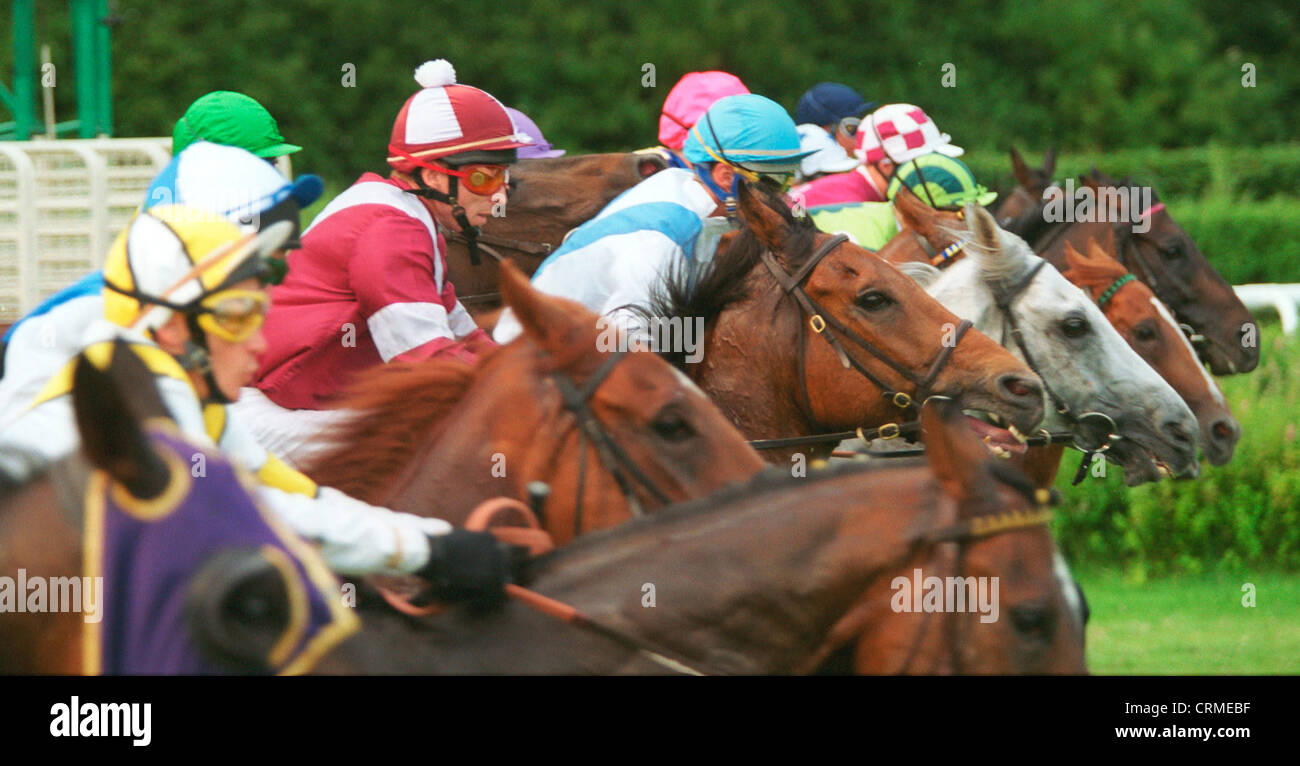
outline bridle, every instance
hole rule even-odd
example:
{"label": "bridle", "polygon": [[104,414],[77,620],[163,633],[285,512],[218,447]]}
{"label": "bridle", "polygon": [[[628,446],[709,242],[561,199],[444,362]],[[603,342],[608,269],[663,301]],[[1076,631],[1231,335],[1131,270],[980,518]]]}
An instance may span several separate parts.
{"label": "bridle", "polygon": [[670,497],[645,474],[642,470],[613,439],[590,407],[590,398],[628,352],[609,352],[599,367],[581,387],[565,373],[558,371],[551,373],[560,393],[564,409],[573,414],[578,433],[579,463],[574,526],[574,536],[582,532],[582,516],[587,458],[586,441],[590,440],[602,465],[614,478],[633,516],[642,516],[645,512],[633,486],[633,480],[660,504],[670,503]]}
{"label": "bridle", "polygon": [[1053,389],[1035,361],[1025,342],[1015,313],[1011,310],[1013,302],[1026,290],[1040,271],[1047,265],[1047,261],[1041,259],[1023,280],[1012,288],[995,292],[995,303],[1002,316],[1002,337],[1000,344],[1006,347],[1008,334],[1019,350],[1026,364],[1042,381],[1043,386],[1056,410],[1069,422],[1073,433],[1073,446],[1085,454],[1073,479],[1074,486],[1080,483],[1094,454],[1104,453],[1114,441],[1123,438],[1116,432],[1116,424],[1110,416],[1102,412],[1092,411],[1076,414],[1069,406]]}
{"label": "bridle", "polygon": [[[934,382],[973,323],[964,319],[958,324],[952,343],[943,345],[924,375],[918,375],[900,363],[827,312],[804,291],[803,284],[826,255],[849,238],[843,234],[836,234],[822,244],[794,274],[788,273],[780,264],[770,250],[763,250],[761,258],[785,294],[793,298],[808,319],[807,325],[830,344],[845,369],[854,369],[881,391],[883,396],[899,409],[907,410],[916,408],[916,398],[925,398],[930,392]],[[838,335],[889,367],[915,386],[913,394],[896,390],[847,352]],[[805,356],[808,335],[800,321],[796,353],[799,385],[799,406],[804,419],[820,431],[809,400]],[[750,441],[749,445],[757,449],[774,449],[805,444],[823,444],[857,436],[869,440],[861,428],[852,432],[819,434],[814,436]],[[871,431],[879,438],[893,438],[903,433],[903,424],[889,423]],[[915,423],[909,423],[908,433],[914,433],[918,428]]]}
{"label": "bridle", "polygon": [[[1050,506],[1055,500],[1054,492],[1040,488],[1035,490],[1033,499],[1037,507],[1033,512],[1011,511],[999,514],[976,516],[960,521],[955,521],[937,529],[927,531],[914,540],[917,546],[931,548],[931,562],[938,554],[939,543],[955,543],[957,547],[954,569],[955,577],[964,581],[964,566],[968,545],[972,542],[1011,532],[1032,529],[1049,524],[1053,516]],[[958,625],[963,622],[954,615],[947,620],[951,670],[953,674],[961,674],[961,637],[958,633]],[[906,674],[923,645],[930,616],[933,612],[925,611],[921,619],[921,624],[907,656],[896,674]],[[945,494],[940,505],[944,517],[955,517],[957,513],[957,502]],[[1004,483],[1003,478],[994,472],[994,479]]]}

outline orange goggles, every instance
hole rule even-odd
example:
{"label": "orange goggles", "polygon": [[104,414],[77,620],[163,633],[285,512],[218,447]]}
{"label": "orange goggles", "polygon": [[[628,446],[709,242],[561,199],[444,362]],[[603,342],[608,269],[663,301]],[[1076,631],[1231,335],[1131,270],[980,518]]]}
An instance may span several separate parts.
{"label": "orange goggles", "polygon": [[460,170],[440,166],[433,169],[445,174],[455,176],[462,179],[464,188],[474,194],[482,196],[490,196],[507,184],[509,180],[509,170],[508,166],[498,165],[475,164],[465,166]]}

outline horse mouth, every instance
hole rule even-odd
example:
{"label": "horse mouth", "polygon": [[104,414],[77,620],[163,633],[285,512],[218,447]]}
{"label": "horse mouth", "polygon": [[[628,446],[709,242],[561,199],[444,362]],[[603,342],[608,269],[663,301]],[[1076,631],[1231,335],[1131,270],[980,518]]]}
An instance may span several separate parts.
{"label": "horse mouth", "polygon": [[1026,438],[1014,425],[995,413],[979,410],[966,409],[962,411],[966,417],[967,423],[990,451],[999,457],[1008,458],[1013,454],[1023,454],[1027,451]]}
{"label": "horse mouth", "polygon": [[1107,453],[1122,467],[1126,487],[1172,478],[1176,480],[1191,479],[1199,475],[1199,466],[1194,456],[1189,459],[1182,459],[1166,454],[1171,451],[1168,447],[1158,444],[1147,444],[1136,436],[1114,441]]}

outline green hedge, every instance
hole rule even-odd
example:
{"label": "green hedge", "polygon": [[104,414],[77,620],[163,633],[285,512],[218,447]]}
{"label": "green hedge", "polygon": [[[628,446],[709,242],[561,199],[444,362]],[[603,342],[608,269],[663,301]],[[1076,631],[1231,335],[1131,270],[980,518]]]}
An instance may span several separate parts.
{"label": "green hedge", "polygon": [[1085,565],[1120,566],[1137,578],[1166,573],[1238,572],[1251,567],[1300,571],[1300,425],[1300,336],[1284,337],[1274,325],[1265,325],[1261,344],[1262,356],[1259,368],[1251,374],[1218,379],[1244,434],[1229,465],[1218,467],[1203,464],[1201,477],[1194,481],[1167,481],[1126,489],[1119,470],[1110,469],[1106,478],[1089,478],[1076,488],[1068,485],[1078,461],[1077,453],[1067,453],[1057,484],[1065,498],[1055,523],[1057,538],[1070,561]]}
{"label": "green hedge", "polygon": [[[1087,173],[1093,165],[1115,179],[1130,175],[1135,183],[1152,186],[1163,199],[1208,198],[1263,200],[1278,195],[1300,196],[1300,144],[1290,143],[1257,147],[1227,148],[1213,145],[1180,149],[1163,150],[1158,148],[1126,149],[1098,152],[1059,154],[1056,166],[1056,177],[1061,180]],[[973,151],[963,158],[983,185],[1006,192],[1016,185],[1009,156],[1006,152]],[[1017,147],[1031,167],[1041,163],[1043,150]]]}
{"label": "green hedge", "polygon": [[1214,266],[1230,283],[1271,282],[1300,283],[1300,199],[1278,197],[1261,202],[1193,201],[1169,202],[1168,210],[1183,227]]}

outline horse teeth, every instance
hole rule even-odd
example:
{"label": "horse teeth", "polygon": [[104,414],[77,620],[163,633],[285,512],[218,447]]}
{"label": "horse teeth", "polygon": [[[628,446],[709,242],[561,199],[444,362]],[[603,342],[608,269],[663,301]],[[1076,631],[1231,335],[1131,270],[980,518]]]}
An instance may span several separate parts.
{"label": "horse teeth", "polygon": [[1008,424],[1007,429],[1016,440],[1023,444],[1027,443],[1028,438],[1019,431],[1014,424]]}

